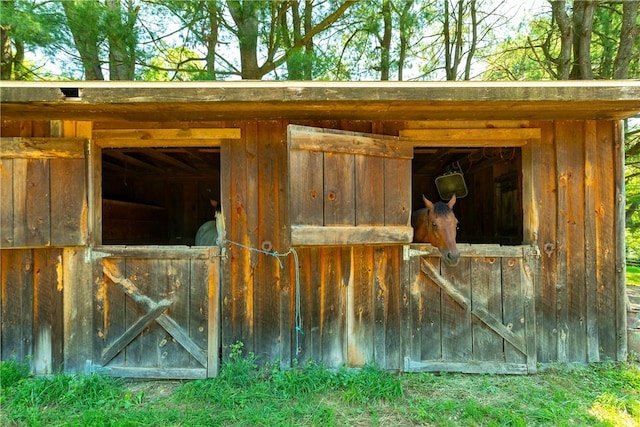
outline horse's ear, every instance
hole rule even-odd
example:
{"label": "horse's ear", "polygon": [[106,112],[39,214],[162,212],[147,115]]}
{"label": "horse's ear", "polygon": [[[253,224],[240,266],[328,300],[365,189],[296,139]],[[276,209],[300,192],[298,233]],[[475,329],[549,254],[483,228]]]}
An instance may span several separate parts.
{"label": "horse's ear", "polygon": [[422,194],[423,201],[425,205],[429,210],[433,210],[434,206],[434,204],[430,201],[423,195]]}
{"label": "horse's ear", "polygon": [[456,197],[455,192],[448,203],[449,208],[453,208],[454,205],[456,201]]}

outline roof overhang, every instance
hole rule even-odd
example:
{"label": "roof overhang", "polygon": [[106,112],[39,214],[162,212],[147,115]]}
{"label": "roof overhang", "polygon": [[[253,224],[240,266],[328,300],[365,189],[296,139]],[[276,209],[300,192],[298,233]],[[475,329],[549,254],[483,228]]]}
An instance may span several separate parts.
{"label": "roof overhang", "polygon": [[348,119],[359,120],[551,120],[622,119],[640,113],[640,80],[616,81],[477,82],[337,82],[295,81],[171,82],[96,82],[92,81],[56,82],[0,82],[1,119],[19,120],[159,121],[163,122],[259,119],[322,120]]}

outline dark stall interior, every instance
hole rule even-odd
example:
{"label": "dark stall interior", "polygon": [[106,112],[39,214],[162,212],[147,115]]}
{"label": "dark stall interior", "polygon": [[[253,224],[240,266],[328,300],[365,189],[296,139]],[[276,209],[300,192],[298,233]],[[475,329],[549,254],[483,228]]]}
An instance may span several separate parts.
{"label": "dark stall interior", "polygon": [[[463,178],[466,188],[467,195],[463,197],[458,192],[454,211],[459,221],[458,242],[471,243],[488,243],[508,245],[521,244],[523,239],[522,185],[521,149],[516,147],[501,148],[491,147],[484,148],[444,147],[435,147],[423,148],[417,147],[414,152],[412,194],[413,209],[423,207],[422,194],[433,202],[442,200],[435,182],[438,178],[453,175]],[[445,201],[449,199],[449,195],[445,193]]]}
{"label": "dark stall interior", "polygon": [[214,209],[210,200],[220,202],[220,153],[218,147],[181,147],[177,148],[143,148],[103,149],[102,155],[103,229],[102,244],[133,245],[193,245],[196,232],[201,224],[214,218]]}

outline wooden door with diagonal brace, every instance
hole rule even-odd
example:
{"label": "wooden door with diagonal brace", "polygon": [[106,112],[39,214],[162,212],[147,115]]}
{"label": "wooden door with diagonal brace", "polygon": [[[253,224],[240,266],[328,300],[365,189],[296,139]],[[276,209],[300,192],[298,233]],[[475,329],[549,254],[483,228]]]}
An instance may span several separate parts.
{"label": "wooden door with diagonal brace", "polygon": [[536,369],[536,351],[533,288],[537,271],[536,252],[531,246],[460,245],[461,259],[457,266],[449,267],[440,262],[440,257],[420,254],[410,259],[410,279],[407,283],[408,304],[405,313],[409,332],[405,348],[405,371],[451,371],[477,373],[533,373]]}
{"label": "wooden door with diagonal brace", "polygon": [[116,376],[151,378],[205,378],[217,375],[219,338],[218,330],[219,248],[198,249],[194,248],[151,247],[131,250],[127,248],[114,248],[113,252],[94,252],[93,266],[95,283],[95,316],[96,334],[94,344],[93,370]]}

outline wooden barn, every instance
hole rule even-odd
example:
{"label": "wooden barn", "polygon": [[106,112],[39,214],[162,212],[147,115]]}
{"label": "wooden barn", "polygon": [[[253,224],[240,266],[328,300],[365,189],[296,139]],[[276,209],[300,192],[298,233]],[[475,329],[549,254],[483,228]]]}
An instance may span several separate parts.
{"label": "wooden barn", "polygon": [[[2,82],[1,89],[0,191],[1,359],[28,360],[35,372],[97,372],[128,377],[193,378],[213,377],[238,341],[262,363],[275,361],[285,367],[312,359],[329,367],[375,365],[398,372],[435,371],[533,373],[541,362],[586,363],[627,358],[622,120],[640,112],[639,81],[489,83],[483,82],[241,82],[181,83],[89,82]],[[411,211],[423,207],[422,194],[434,202],[454,193],[461,261],[454,267],[443,264],[438,250],[426,244],[412,244]],[[195,246],[198,225],[215,218],[214,200],[223,215],[221,245]],[[435,181],[451,175],[464,179],[463,187],[442,194]]]}

